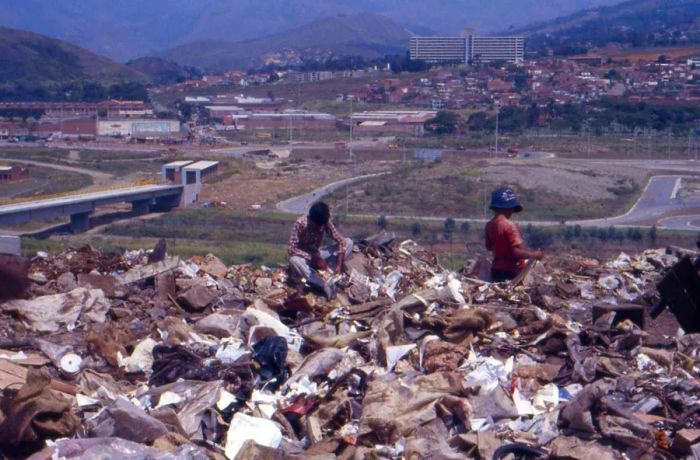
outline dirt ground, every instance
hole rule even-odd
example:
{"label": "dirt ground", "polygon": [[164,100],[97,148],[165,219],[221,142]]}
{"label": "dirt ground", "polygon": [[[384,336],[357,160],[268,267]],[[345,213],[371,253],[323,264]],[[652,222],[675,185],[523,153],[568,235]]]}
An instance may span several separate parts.
{"label": "dirt ground", "polygon": [[479,168],[482,179],[491,182],[501,182],[513,185],[523,189],[539,188],[556,193],[563,196],[578,199],[585,198],[589,200],[614,200],[618,196],[612,191],[619,187],[635,183],[642,188],[648,176],[647,171],[641,169],[616,166],[606,166],[604,170],[599,166],[590,166],[582,163],[557,159],[547,160],[520,160],[504,161],[491,165]]}
{"label": "dirt ground", "polygon": [[291,160],[276,161],[258,160],[247,160],[239,172],[220,181],[208,184],[204,188],[201,199],[206,202],[227,202],[226,208],[235,209],[250,209],[252,205],[261,205],[268,209],[274,209],[277,202],[338,180],[380,171],[385,171],[392,166],[390,162],[371,162],[339,163],[330,164],[320,160],[308,159],[303,161]]}
{"label": "dirt ground", "polygon": [[[648,173],[642,169],[594,165],[559,159],[478,160],[448,156],[441,162],[429,164],[414,164],[397,170],[391,175],[350,186],[349,194],[352,198],[353,212],[391,215],[451,217],[487,217],[484,211],[492,189],[506,185],[513,186],[520,195],[526,209],[522,218],[553,220],[573,218],[606,216],[626,209],[637,199],[647,181]],[[345,201],[346,192],[343,188],[330,197],[331,202],[337,204]]]}

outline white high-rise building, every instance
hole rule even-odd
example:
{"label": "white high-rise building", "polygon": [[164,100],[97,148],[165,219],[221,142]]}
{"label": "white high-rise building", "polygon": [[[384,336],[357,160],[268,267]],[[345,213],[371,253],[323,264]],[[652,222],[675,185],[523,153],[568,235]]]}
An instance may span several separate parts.
{"label": "white high-rise building", "polygon": [[410,58],[416,60],[422,60],[433,63],[448,62],[473,63],[493,62],[500,61],[519,63],[524,62],[524,38],[516,36],[507,37],[480,37],[473,34],[473,29],[463,29],[460,37],[450,37],[420,36],[412,37],[410,43]]}
{"label": "white high-rise building", "polygon": [[491,36],[481,37],[473,36],[471,39],[470,57],[469,62],[487,62],[502,61],[516,63],[521,63],[524,59],[524,38],[516,36],[507,36],[499,37]]}
{"label": "white high-rise building", "polygon": [[443,62],[465,62],[467,59],[467,44],[464,38],[460,37],[446,37],[427,36],[423,37],[412,37],[410,43],[410,57],[414,60],[421,60],[432,63]]}

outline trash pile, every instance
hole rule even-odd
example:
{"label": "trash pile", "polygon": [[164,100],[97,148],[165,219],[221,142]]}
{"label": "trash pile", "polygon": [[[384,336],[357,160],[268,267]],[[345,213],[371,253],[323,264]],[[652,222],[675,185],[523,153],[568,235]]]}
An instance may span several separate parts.
{"label": "trash pile", "polygon": [[560,257],[535,266],[514,284],[492,284],[470,277],[471,267],[453,273],[440,266],[435,255],[411,241],[400,242],[385,233],[359,243],[338,282],[338,296],[331,301],[289,283],[286,270],[242,265],[228,267],[213,255],[185,260],[168,256],[164,241],[152,251],[135,251],[113,256],[87,246],[51,257],[40,253],[31,260],[26,298],[1,302],[0,351],[0,451],[9,458],[250,459],[443,459],[525,457],[588,459],[700,457],[700,367],[700,335],[680,335],[670,313],[662,315],[671,326],[652,326],[645,310],[656,298],[655,282],[679,259],[669,251],[654,250],[605,262],[583,257]]}

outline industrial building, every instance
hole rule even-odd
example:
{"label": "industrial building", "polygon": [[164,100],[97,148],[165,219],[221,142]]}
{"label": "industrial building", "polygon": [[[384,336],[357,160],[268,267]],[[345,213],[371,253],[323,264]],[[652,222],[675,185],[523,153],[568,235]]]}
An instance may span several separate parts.
{"label": "industrial building", "polygon": [[168,135],[175,134],[180,132],[180,122],[176,120],[146,119],[124,119],[120,120],[97,120],[97,135],[111,137],[129,137],[143,135]]}
{"label": "industrial building", "polygon": [[208,178],[214,177],[218,174],[219,162],[215,161],[200,161],[183,160],[173,162],[163,165],[162,170],[162,176],[164,180],[168,182],[179,183],[183,185],[202,182],[206,182]]}
{"label": "industrial building", "polygon": [[356,132],[407,134],[415,136],[420,136],[424,134],[424,125],[426,121],[436,116],[436,111],[377,111],[361,112],[353,114],[351,118],[352,129]]}
{"label": "industrial building", "polygon": [[500,37],[490,36],[476,36],[471,29],[463,29],[461,36],[416,36],[411,38],[410,45],[410,58],[416,60],[421,60],[432,63],[456,62],[469,64],[502,61],[516,63],[521,63],[524,59],[524,38],[517,36],[504,36]]}
{"label": "industrial building", "polygon": [[229,127],[233,126],[238,130],[284,129],[293,129],[297,130],[301,129],[316,130],[334,130],[336,127],[336,117],[327,113],[311,112],[300,110],[286,110],[281,112],[231,112],[226,114],[223,118],[223,125]]}

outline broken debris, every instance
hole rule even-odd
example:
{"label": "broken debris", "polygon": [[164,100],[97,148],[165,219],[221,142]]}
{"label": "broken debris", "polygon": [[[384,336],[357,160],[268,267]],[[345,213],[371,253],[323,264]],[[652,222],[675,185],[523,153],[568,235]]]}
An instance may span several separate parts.
{"label": "broken debris", "polygon": [[669,313],[652,322],[645,310],[657,300],[655,286],[680,258],[661,249],[620,256],[608,262],[567,256],[537,264],[520,283],[492,284],[445,270],[433,254],[411,241],[397,242],[385,235],[359,243],[345,274],[337,278],[338,296],[330,301],[289,282],[284,267],[227,266],[213,254],[184,261],[166,256],[164,241],[152,252],[132,251],[116,256],[89,247],[34,259],[22,269],[28,289],[18,293],[26,297],[1,303],[0,386],[3,390],[0,444],[3,453],[75,459],[126,457],[176,459],[316,458],[326,460],[356,458],[504,458],[509,454],[577,459],[638,458],[688,456],[700,451],[700,365],[700,337],[682,333]]}

